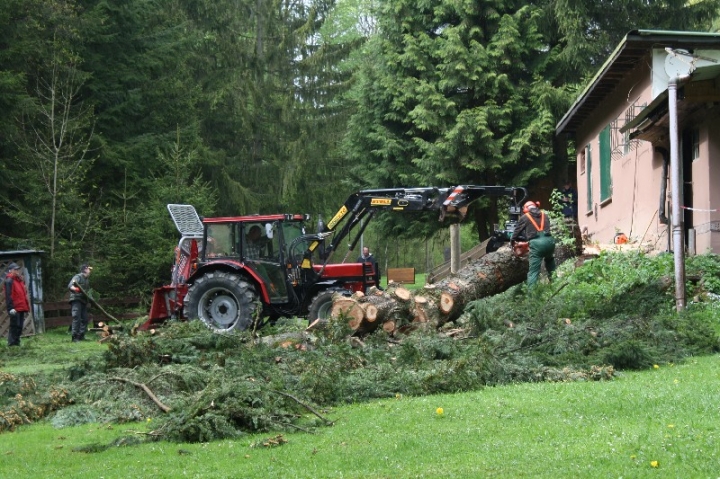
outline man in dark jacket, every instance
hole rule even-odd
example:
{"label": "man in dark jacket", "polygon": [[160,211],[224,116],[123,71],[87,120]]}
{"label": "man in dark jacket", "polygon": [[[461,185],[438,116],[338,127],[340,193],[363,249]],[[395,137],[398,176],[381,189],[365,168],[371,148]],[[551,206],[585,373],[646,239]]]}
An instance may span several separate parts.
{"label": "man in dark jacket", "polygon": [[561,197],[562,211],[563,215],[568,219],[573,220],[577,217],[578,198],[578,194],[569,181],[566,181],[562,190],[561,189],[562,199]]}
{"label": "man in dark jacket", "polygon": [[375,277],[376,287],[380,290],[380,279],[381,277],[377,261],[373,255],[370,252],[368,247],[363,247],[362,254],[358,257],[357,262],[360,263],[371,263],[375,272]]}
{"label": "man in dark jacket", "polygon": [[527,280],[528,287],[532,287],[537,282],[539,275],[542,261],[544,260],[549,279],[555,269],[555,262],[554,258],[555,242],[550,233],[550,220],[547,216],[547,214],[539,209],[536,203],[528,200],[523,207],[524,215],[520,216],[511,238],[511,242],[522,241],[529,241],[529,268]]}
{"label": "man in dark jacket", "polygon": [[6,303],[10,319],[8,335],[8,346],[19,346],[25,319],[25,315],[29,310],[28,294],[20,267],[16,263],[11,262],[8,268],[8,272],[4,280]]}
{"label": "man in dark jacket", "polygon": [[73,277],[68,285],[70,292],[69,302],[71,306],[72,322],[71,330],[72,332],[72,342],[76,342],[84,340],[88,324],[88,317],[87,308],[88,298],[85,293],[90,290],[89,276],[93,268],[87,264],[83,264],[80,268],[80,272]]}

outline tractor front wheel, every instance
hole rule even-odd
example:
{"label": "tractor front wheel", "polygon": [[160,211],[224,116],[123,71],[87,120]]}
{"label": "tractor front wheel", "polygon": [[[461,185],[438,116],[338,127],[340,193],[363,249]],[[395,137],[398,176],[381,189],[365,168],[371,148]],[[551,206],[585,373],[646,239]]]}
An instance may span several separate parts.
{"label": "tractor front wheel", "polygon": [[314,297],[309,307],[308,320],[310,324],[317,319],[324,320],[329,320],[333,302],[333,295],[338,293],[350,295],[350,292],[343,289],[341,290],[327,290],[320,293]]}
{"label": "tractor front wheel", "polygon": [[228,332],[234,330],[246,330],[253,322],[253,318],[257,305],[257,295],[253,286],[240,276],[223,272],[212,272],[198,278],[188,290],[185,300],[185,316],[190,320],[199,319],[215,332]]}

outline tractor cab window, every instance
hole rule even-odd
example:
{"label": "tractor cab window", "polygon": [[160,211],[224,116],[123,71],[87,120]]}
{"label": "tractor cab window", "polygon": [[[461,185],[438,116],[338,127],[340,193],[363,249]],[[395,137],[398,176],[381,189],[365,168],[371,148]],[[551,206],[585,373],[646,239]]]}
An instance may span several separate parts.
{"label": "tractor cab window", "polygon": [[267,289],[271,303],[276,304],[286,303],[289,299],[284,264],[280,264],[280,242],[283,236],[278,233],[278,223],[259,223],[243,223],[244,240],[243,251],[245,264],[257,274]]}
{"label": "tractor cab window", "polygon": [[281,251],[281,236],[279,232],[278,222],[274,222],[272,223],[265,223],[264,226],[265,234],[267,238],[268,242],[267,246],[268,250],[268,257],[270,260],[280,262],[280,258],[279,254]]}
{"label": "tractor cab window", "polygon": [[204,253],[205,258],[228,257],[237,256],[238,253],[235,247],[234,234],[234,225],[230,223],[225,224],[211,224],[207,226],[206,235],[206,245]]}
{"label": "tractor cab window", "polygon": [[243,225],[244,233],[244,246],[243,253],[245,258],[250,259],[260,259],[269,260],[273,259],[277,260],[277,244],[279,240],[273,231],[272,223],[259,223],[246,223]]}
{"label": "tractor cab window", "polygon": [[294,241],[305,234],[305,231],[303,223],[297,222],[286,222],[282,224],[283,232],[283,236],[285,240],[285,244],[288,249],[285,252],[285,257],[298,261],[302,261],[302,255],[307,247],[307,242]]}

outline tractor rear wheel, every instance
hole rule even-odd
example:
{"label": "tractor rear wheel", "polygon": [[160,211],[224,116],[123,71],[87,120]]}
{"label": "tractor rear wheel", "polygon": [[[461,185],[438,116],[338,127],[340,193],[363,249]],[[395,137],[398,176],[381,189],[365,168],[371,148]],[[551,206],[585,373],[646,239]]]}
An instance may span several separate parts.
{"label": "tractor rear wheel", "polygon": [[257,295],[253,286],[239,275],[222,272],[212,272],[198,278],[188,290],[185,300],[185,315],[189,320],[199,319],[215,332],[228,332],[234,330],[246,330],[253,322],[253,318],[257,305]]}

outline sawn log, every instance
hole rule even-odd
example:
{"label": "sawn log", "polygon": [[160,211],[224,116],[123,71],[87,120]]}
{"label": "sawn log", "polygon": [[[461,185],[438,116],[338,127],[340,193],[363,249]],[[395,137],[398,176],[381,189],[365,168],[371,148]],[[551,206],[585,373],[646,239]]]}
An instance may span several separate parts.
{"label": "sawn log", "polygon": [[457,274],[452,275],[441,281],[416,291],[411,291],[398,284],[391,283],[385,291],[374,289],[366,295],[355,295],[351,298],[335,297],[332,312],[333,318],[343,318],[356,334],[364,334],[381,327],[388,333],[392,333],[414,329],[418,327],[439,327],[458,318],[462,313],[469,302],[500,293],[515,285],[522,283],[526,278],[528,270],[528,262],[526,258],[516,257],[508,246],[488,254],[464,267]]}

